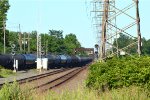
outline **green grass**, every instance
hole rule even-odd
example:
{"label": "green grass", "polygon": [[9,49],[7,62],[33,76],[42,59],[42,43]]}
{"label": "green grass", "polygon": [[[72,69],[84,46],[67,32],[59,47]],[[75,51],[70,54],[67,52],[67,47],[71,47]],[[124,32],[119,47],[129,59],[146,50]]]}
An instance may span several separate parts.
{"label": "green grass", "polygon": [[74,90],[65,90],[61,93],[55,93],[51,91],[50,91],[47,93],[43,94],[39,94],[35,91],[31,91],[29,86],[25,86],[25,88],[21,88],[18,84],[19,83],[13,82],[15,83],[11,84],[6,83],[2,88],[0,91],[0,100],[150,100],[149,96],[148,95],[149,93],[143,89],[139,87],[134,86],[121,88],[119,89],[114,89],[107,91],[103,92],[99,92],[95,90],[91,90],[86,88],[77,88],[79,89],[72,91]]}
{"label": "green grass", "polygon": [[8,77],[15,74],[15,72],[14,74],[12,70],[4,69],[1,65],[0,67],[0,77]]}
{"label": "green grass", "polygon": [[140,88],[132,86],[133,87],[127,87],[126,89],[126,87],[119,89],[112,89],[111,91],[107,91],[98,93],[97,91],[86,89],[80,89],[73,91],[64,91],[63,93],[59,94],[52,92],[48,92],[50,93],[46,95],[48,96],[45,96],[43,100],[150,100],[150,99],[147,94],[147,92]]}
{"label": "green grass", "polygon": [[132,86],[130,87],[126,87],[118,89],[113,89],[109,91],[104,92],[99,94],[100,99],[98,100],[150,100],[149,95],[148,97],[149,93],[143,89],[142,89],[138,87]]}
{"label": "green grass", "polygon": [[43,100],[99,100],[98,97],[99,96],[95,94],[95,92],[90,91],[86,89],[78,89],[76,90],[72,91],[74,90],[69,91],[71,90],[65,90],[61,93],[55,93],[51,91],[49,92],[45,95],[44,96]]}
{"label": "green grass", "polygon": [[33,100],[33,97],[32,92],[28,87],[28,86],[25,88],[21,88],[17,82],[15,81],[14,80],[13,84],[5,83],[5,85],[3,85],[2,89],[0,91],[0,100]]}

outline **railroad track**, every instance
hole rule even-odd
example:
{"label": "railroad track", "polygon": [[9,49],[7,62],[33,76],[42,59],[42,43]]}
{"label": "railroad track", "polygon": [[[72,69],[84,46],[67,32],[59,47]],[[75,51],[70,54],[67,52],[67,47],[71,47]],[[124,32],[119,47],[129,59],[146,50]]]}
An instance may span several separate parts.
{"label": "railroad track", "polygon": [[[62,69],[54,71],[41,74],[29,77],[17,80],[16,81],[20,84],[26,83],[29,82],[36,80],[38,80],[42,78],[50,76],[56,74],[69,70],[71,69],[69,68],[65,69]],[[0,85],[0,89],[4,84],[6,83],[1,83]],[[9,83],[13,83],[15,81],[9,81],[11,82],[7,82]]]}
{"label": "railroad track", "polygon": [[72,78],[78,74],[78,73],[87,68],[88,67],[82,67],[75,69],[65,74],[50,81],[44,83],[43,81],[43,84],[37,86],[32,89],[35,89],[39,92],[44,92],[48,90],[58,86],[62,84],[68,80]]}
{"label": "railroad track", "polygon": [[[20,85],[21,87],[26,86],[23,84],[28,83],[26,84],[30,83],[28,84],[34,84],[36,85],[32,87],[31,90],[37,90],[39,92],[44,92],[57,86],[63,83],[72,78],[87,67],[77,67],[79,68],[67,69],[63,69],[47,73],[41,74],[34,76],[18,80],[17,81]],[[61,74],[63,75],[58,75],[58,77],[54,77],[57,76],[54,74]],[[4,84],[0,84],[0,88],[2,85]],[[14,83],[12,82],[14,81],[10,82],[8,83]],[[43,79],[46,78],[48,79]],[[53,79],[52,77],[53,75]],[[38,84],[39,83],[41,84]]]}

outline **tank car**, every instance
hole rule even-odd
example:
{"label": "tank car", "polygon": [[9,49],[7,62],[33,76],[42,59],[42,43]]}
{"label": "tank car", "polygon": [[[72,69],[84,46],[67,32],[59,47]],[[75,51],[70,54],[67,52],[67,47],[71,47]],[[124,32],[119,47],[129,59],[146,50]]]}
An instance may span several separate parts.
{"label": "tank car", "polygon": [[31,69],[36,68],[36,61],[35,63],[36,59],[36,55],[34,54],[18,54],[14,56],[15,60],[18,60],[18,67],[19,65],[18,70],[20,70]]}
{"label": "tank car", "polygon": [[61,62],[61,60],[60,56],[51,54],[48,54],[44,57],[48,58],[48,69],[55,68],[57,68]]}
{"label": "tank car", "polygon": [[0,54],[0,65],[6,68],[6,69],[10,69],[13,70],[13,66],[11,65],[13,65],[12,56],[8,54]]}
{"label": "tank car", "polygon": [[66,65],[66,67],[71,67],[72,63],[71,64],[72,59],[71,56],[67,55],[66,56],[67,60]]}
{"label": "tank car", "polygon": [[59,65],[59,69],[61,67],[65,67],[67,64],[67,56],[60,54],[62,55],[57,55],[59,56],[61,60]]}
{"label": "tank car", "polygon": [[77,66],[79,62],[77,61],[79,60],[77,56],[71,56],[71,61],[72,67],[73,67]]}

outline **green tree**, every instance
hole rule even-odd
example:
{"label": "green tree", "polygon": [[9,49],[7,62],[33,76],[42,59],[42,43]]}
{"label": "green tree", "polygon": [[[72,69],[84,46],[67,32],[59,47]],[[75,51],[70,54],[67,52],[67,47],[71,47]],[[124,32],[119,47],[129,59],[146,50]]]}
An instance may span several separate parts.
{"label": "green tree", "polygon": [[49,35],[50,35],[48,39],[48,51],[54,53],[58,53],[56,54],[61,53],[66,53],[66,48],[64,44],[64,40],[62,32],[63,34],[63,31],[62,30],[56,31],[58,30],[49,30]]}
{"label": "green tree", "polygon": [[7,49],[7,53],[10,53],[11,51],[11,44],[15,44],[16,46],[16,51],[18,52],[19,51],[18,47],[19,49],[18,38],[18,32],[10,31],[6,38],[8,39],[6,39],[7,41],[6,42],[7,46],[6,44],[7,48],[6,51]]}
{"label": "green tree", "polygon": [[32,31],[30,34],[30,39],[31,37],[30,42],[30,51],[34,53],[35,51],[36,53],[37,48],[37,44],[36,46],[37,42],[37,31]]}
{"label": "green tree", "polygon": [[[136,41],[136,40],[131,38],[128,36],[124,34],[120,33],[120,37],[118,38],[117,39],[118,44],[118,48],[121,49]],[[126,51],[127,51],[127,52],[132,54],[137,52],[136,48],[137,50],[137,45],[133,45],[135,46],[130,47],[124,50]],[[116,39],[115,39],[113,44],[116,46],[117,46],[116,41]],[[114,52],[116,50],[115,48]]]}
{"label": "green tree", "polygon": [[150,39],[146,40],[145,38],[142,38],[142,54],[146,55],[150,55]]}
{"label": "green tree", "polygon": [[3,26],[3,22],[4,22],[4,24],[7,19],[7,12],[10,6],[8,0],[0,0],[0,42],[4,41],[3,40],[3,28],[2,30]]}
{"label": "green tree", "polygon": [[76,35],[71,33],[65,36],[65,38],[64,43],[65,41],[65,45],[67,48],[67,54],[73,54],[73,50],[76,48],[80,48],[81,46],[78,40],[77,39]]}

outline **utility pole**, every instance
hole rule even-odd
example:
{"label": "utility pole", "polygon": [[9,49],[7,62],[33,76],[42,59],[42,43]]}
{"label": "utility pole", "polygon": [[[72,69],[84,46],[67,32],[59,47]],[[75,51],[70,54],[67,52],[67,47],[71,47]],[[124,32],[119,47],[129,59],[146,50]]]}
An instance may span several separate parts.
{"label": "utility pole", "polygon": [[106,47],[105,49],[106,43],[106,38],[107,26],[108,14],[109,4],[109,0],[105,0],[104,3],[104,9],[103,7],[104,11],[103,10],[104,14],[102,20],[102,39],[101,46],[100,50],[101,48],[100,52],[101,50],[100,60],[104,60],[102,59],[104,58],[106,54],[105,55],[106,52],[105,51]]}
{"label": "utility pole", "polygon": [[137,28],[138,42],[138,47],[137,51],[139,56],[141,55],[141,37],[140,26],[140,22],[139,9],[139,0],[137,0],[135,1],[136,5],[136,14],[137,24]]}
{"label": "utility pole", "polygon": [[26,35],[25,34],[27,33],[23,33],[24,35],[23,42],[24,40],[23,44],[24,42],[24,54],[25,52],[25,47],[26,41],[25,37]]}
{"label": "utility pole", "polygon": [[19,23],[19,36],[18,34],[19,38],[19,42],[18,40],[20,48],[20,50],[21,54],[22,52],[22,37],[20,25]]}
{"label": "utility pole", "polygon": [[46,56],[48,53],[48,40],[46,40],[46,45],[45,52]]}
{"label": "utility pole", "polygon": [[6,28],[5,24],[6,25],[5,21],[3,21],[3,27],[4,39],[4,55],[6,52],[6,48],[5,50],[6,46],[5,48],[6,44],[6,31],[5,26]]}
{"label": "utility pole", "polygon": [[28,53],[30,53],[30,33],[28,33]]}

